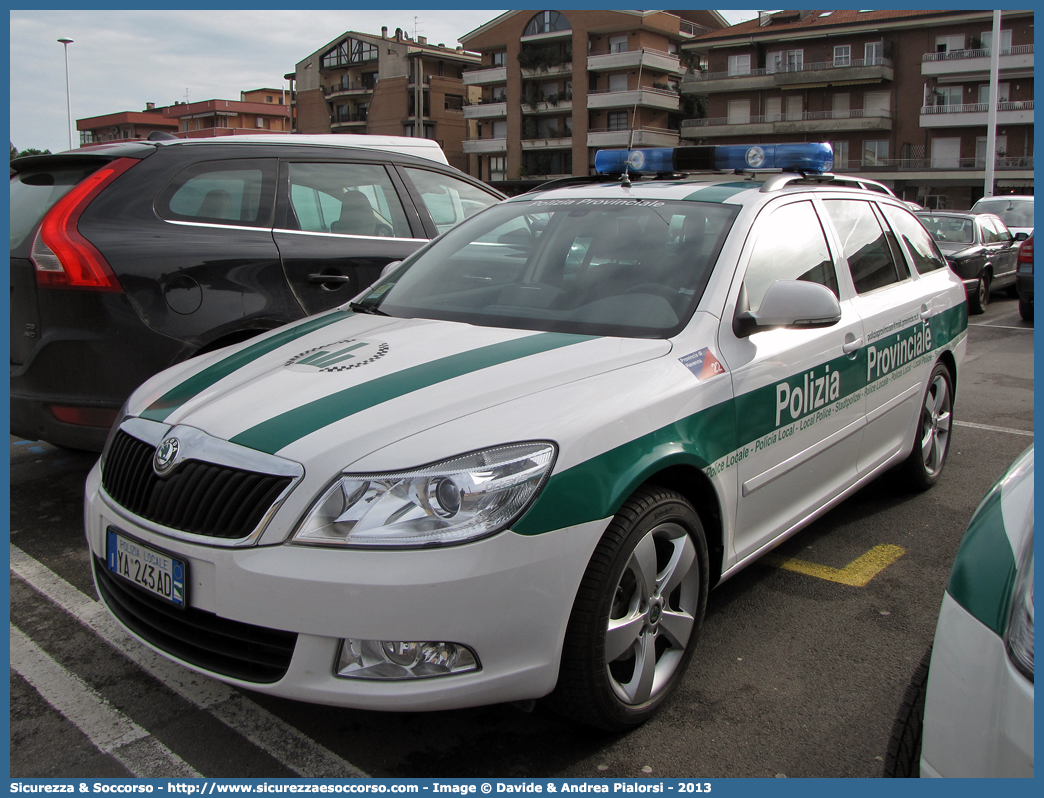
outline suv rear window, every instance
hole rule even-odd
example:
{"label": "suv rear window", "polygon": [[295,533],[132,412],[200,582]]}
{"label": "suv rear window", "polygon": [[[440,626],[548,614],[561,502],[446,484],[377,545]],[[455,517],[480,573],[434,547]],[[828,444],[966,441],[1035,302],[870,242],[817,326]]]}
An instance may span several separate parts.
{"label": "suv rear window", "polygon": [[1000,217],[1008,227],[1023,228],[1030,228],[1034,227],[1033,198],[1029,197],[997,197],[989,199],[976,201],[972,209],[972,213],[991,213]]}
{"label": "suv rear window", "polygon": [[47,167],[29,168],[12,176],[10,182],[10,238],[12,251],[21,246],[49,209],[71,189],[103,165],[100,161],[75,165],[59,164]]}
{"label": "suv rear window", "polygon": [[261,227],[270,226],[275,173],[274,161],[255,159],[239,161],[212,161],[194,165],[182,171],[161,193],[157,201],[156,209],[161,218],[174,221],[189,221],[240,226]]}

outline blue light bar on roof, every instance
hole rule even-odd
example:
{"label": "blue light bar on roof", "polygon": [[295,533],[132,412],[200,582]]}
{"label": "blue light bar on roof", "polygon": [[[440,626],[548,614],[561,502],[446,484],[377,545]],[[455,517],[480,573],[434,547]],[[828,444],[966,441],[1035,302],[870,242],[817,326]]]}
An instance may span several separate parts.
{"label": "blue light bar on roof", "polygon": [[801,143],[750,145],[713,145],[670,148],[658,148],[623,150],[601,150],[596,153],[595,169],[598,174],[658,174],[702,170],[777,170],[819,173],[828,172],[833,168],[833,152],[830,143]]}

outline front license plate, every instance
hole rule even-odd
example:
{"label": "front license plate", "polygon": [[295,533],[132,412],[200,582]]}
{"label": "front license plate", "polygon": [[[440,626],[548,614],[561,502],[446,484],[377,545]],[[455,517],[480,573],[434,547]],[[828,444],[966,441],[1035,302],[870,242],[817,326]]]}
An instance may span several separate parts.
{"label": "front license plate", "polygon": [[185,608],[185,587],[187,580],[187,565],[185,561],[150,547],[111,527],[107,531],[107,567],[109,571],[127,580],[150,593],[163,599],[180,608]]}

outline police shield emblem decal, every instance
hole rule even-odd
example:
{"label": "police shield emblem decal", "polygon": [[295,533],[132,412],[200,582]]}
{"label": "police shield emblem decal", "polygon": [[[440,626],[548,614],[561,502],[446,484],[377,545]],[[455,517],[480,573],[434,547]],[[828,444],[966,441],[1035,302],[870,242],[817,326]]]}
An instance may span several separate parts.
{"label": "police shield emblem decal", "polygon": [[302,353],[289,360],[285,365],[289,370],[316,372],[336,372],[349,370],[369,364],[384,356],[389,350],[388,343],[349,339],[325,345]]}

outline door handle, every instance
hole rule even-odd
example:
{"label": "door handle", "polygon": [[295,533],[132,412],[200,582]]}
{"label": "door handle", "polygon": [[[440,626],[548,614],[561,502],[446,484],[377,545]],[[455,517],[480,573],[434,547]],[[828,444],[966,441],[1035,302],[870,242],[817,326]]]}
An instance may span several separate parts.
{"label": "door handle", "polygon": [[347,275],[310,274],[308,280],[312,283],[347,283],[351,281],[351,276]]}
{"label": "door handle", "polygon": [[931,317],[931,310],[926,304],[922,304],[920,311],[920,318],[925,321]]}
{"label": "door handle", "polygon": [[849,334],[843,344],[842,349],[845,354],[852,354],[860,349],[863,344],[863,337],[854,338]]}

